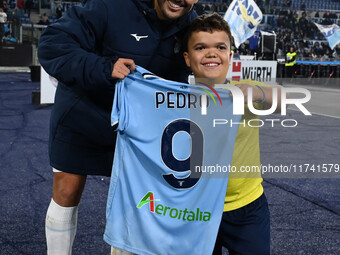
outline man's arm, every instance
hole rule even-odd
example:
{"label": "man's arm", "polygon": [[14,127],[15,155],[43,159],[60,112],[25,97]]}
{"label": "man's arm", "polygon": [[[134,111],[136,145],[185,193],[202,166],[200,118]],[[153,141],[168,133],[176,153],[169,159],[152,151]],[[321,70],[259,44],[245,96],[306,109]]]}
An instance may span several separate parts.
{"label": "man's arm", "polygon": [[276,88],[277,94],[277,107],[275,111],[275,113],[277,113],[281,112],[281,97],[282,89],[281,91],[282,86],[278,85],[271,85],[273,86],[264,85],[260,84],[256,86],[248,83],[247,84],[245,80],[245,83],[236,84],[235,86],[239,87],[243,93],[245,102],[246,104],[248,101],[248,88],[251,87],[253,92],[252,99],[253,102],[259,103],[263,104],[263,109],[269,109],[272,105],[274,96],[273,93],[273,88]]}
{"label": "man's arm", "polygon": [[55,23],[47,27],[40,39],[38,55],[40,63],[49,74],[66,85],[71,85],[81,86],[84,90],[106,89],[112,86],[112,82],[116,81],[112,77],[113,65],[118,60],[118,56],[99,56],[98,54],[108,26],[107,21],[108,18],[107,7],[103,1],[88,1],[85,6],[75,6],[69,9],[67,13]]}
{"label": "man's arm", "polygon": [[[273,93],[273,88],[276,88],[277,94],[277,107],[274,113],[278,113],[281,112],[281,97],[282,89],[281,91],[282,86],[278,85],[273,85],[271,86],[262,86],[260,87],[264,90],[266,97],[266,98],[263,104],[264,104],[264,109],[269,109],[272,105],[274,96]],[[263,95],[262,96],[263,98]]]}

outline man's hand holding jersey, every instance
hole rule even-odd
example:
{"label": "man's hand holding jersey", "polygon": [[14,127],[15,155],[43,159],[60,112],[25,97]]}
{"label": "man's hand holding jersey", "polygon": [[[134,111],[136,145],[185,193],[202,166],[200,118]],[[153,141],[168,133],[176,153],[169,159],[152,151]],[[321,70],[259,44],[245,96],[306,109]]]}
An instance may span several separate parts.
{"label": "man's hand holding jersey", "polygon": [[134,60],[130,59],[120,58],[114,63],[112,74],[112,78],[119,79],[124,79],[130,72],[134,72],[136,67]]}

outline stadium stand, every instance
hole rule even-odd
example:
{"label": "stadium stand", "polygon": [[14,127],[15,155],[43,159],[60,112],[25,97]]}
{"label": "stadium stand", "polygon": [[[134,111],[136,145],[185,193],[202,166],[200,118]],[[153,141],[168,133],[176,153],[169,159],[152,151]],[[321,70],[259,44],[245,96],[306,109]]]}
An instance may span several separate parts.
{"label": "stadium stand", "polygon": [[[332,50],[323,36],[313,23],[324,24],[336,24],[340,25],[340,0],[335,0],[254,0],[263,12],[263,19],[258,29],[260,31],[274,31],[276,35],[276,51],[273,58],[278,59],[284,58],[285,54],[291,46],[295,47],[299,60],[340,61],[340,46],[336,47]],[[24,12],[24,9],[20,10],[21,33],[16,32],[14,23],[9,23],[9,28],[12,33],[20,43],[29,43],[37,45],[41,33],[44,27],[37,24],[42,13],[46,12],[50,23],[54,23],[57,19],[57,8],[59,13],[64,13],[73,5],[82,3],[79,1],[42,1],[41,5],[50,9],[36,9],[40,8],[37,0],[33,0],[32,12],[31,16]],[[199,14],[216,12],[223,16],[232,0],[200,0],[195,8]],[[236,50],[239,55],[253,55],[255,51],[257,56],[263,57],[260,47],[251,50],[249,40],[244,43]],[[9,12],[11,12],[16,8],[14,0],[8,0],[10,8]],[[260,40],[258,46],[260,46]]]}
{"label": "stadium stand", "polygon": [[[286,0],[254,0],[260,8],[264,16],[262,22],[258,28],[259,32],[264,31],[274,31],[276,35],[276,53],[273,58],[283,60],[287,51],[293,46],[298,54],[298,59],[302,61],[323,61],[334,62],[332,66],[320,67],[314,73],[315,66],[307,67],[299,64],[297,70],[296,75],[302,75],[307,76],[319,74],[319,76],[333,76],[338,77],[340,72],[336,61],[340,61],[340,46],[338,45],[332,50],[323,36],[314,23],[323,24],[323,25],[340,24],[340,1],[336,0],[298,0],[294,1]],[[233,1],[229,0],[223,1],[199,1],[196,9],[199,14],[217,12],[223,16],[229,5]],[[255,52],[262,60],[266,58],[261,51],[261,39],[258,46],[255,50],[250,49],[250,44],[248,39],[235,51],[240,55],[251,55]]]}

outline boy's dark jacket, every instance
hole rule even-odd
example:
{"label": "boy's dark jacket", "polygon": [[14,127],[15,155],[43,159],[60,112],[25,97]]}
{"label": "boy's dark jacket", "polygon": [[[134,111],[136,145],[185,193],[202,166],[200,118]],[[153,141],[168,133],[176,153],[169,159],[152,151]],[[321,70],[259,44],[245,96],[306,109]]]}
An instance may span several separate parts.
{"label": "boy's dark jacket", "polygon": [[179,33],[198,15],[192,11],[164,29],[164,25],[158,21],[155,10],[149,7],[152,0],[88,0],[84,6],[73,7],[55,23],[46,28],[39,41],[38,55],[40,63],[47,72],[59,81],[51,117],[51,127],[49,150],[51,165],[58,169],[78,173],[85,169],[97,169],[92,174],[98,174],[109,175],[108,171],[111,169],[115,139],[116,134],[110,124],[110,115],[113,97],[115,80],[111,78],[114,63],[119,57],[133,59],[135,63],[166,79],[181,81],[185,81],[189,72],[185,65],[182,54],[179,50],[180,43],[176,38],[180,37]]}

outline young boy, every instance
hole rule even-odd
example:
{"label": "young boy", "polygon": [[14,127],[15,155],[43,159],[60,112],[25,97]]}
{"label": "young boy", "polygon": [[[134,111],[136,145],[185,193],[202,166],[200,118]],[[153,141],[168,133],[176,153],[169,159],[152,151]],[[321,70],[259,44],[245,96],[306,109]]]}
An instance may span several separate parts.
{"label": "young boy", "polygon": [[[237,172],[230,174],[225,202],[224,211],[219,230],[214,250],[214,255],[222,254],[222,246],[226,247],[229,251],[229,254],[242,254],[263,255],[270,254],[270,217],[267,200],[263,192],[262,181],[260,173],[245,175]],[[185,51],[184,56],[187,66],[191,68],[194,74],[196,83],[203,79],[205,83],[216,84],[229,83],[226,78],[232,55],[231,53],[232,37],[228,24],[222,17],[217,14],[203,15],[195,19],[188,28],[184,43]],[[258,116],[252,114],[245,104],[245,112],[241,124],[245,119],[245,125],[240,124],[236,139],[233,156],[232,165],[240,170],[241,166],[260,166],[259,135],[259,131],[258,127],[251,127],[247,124],[249,119],[258,119]],[[255,108],[260,109],[266,108],[271,106],[273,97],[272,92],[274,86],[266,86],[257,82],[248,80],[238,82],[234,81],[230,81],[230,84],[239,87],[242,91],[244,95],[246,104],[248,95],[248,88],[251,87],[253,92],[252,100]],[[278,90],[278,96],[281,91],[280,86],[275,86]],[[280,110],[280,102],[278,102],[278,107],[277,111]]]}

